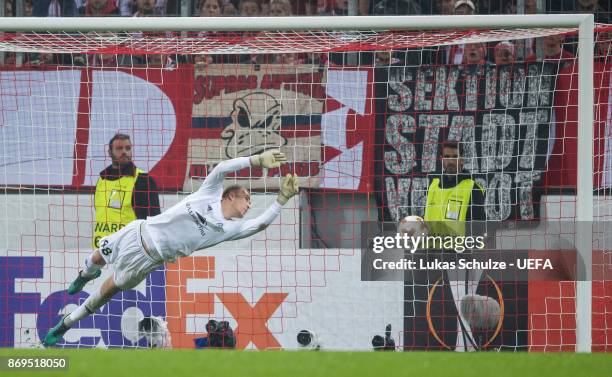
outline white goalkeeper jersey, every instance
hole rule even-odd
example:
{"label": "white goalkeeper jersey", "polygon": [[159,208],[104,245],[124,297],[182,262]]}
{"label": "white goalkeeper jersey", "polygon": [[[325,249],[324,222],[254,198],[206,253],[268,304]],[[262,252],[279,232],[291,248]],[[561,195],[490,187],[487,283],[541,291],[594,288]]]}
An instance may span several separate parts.
{"label": "white goalkeeper jersey", "polygon": [[250,161],[248,157],[243,157],[221,162],[209,174],[198,191],[194,192],[172,207],[159,215],[150,217],[146,221],[148,234],[156,250],[165,261],[171,262],[180,257],[187,256],[198,250],[211,247],[224,241],[245,238],[262,230],[272,222],[280,212],[281,206],[276,201],[259,216],[251,220],[233,219],[228,220],[223,217],[221,206],[221,202],[223,190],[223,181],[227,173],[240,170],[250,166]]}

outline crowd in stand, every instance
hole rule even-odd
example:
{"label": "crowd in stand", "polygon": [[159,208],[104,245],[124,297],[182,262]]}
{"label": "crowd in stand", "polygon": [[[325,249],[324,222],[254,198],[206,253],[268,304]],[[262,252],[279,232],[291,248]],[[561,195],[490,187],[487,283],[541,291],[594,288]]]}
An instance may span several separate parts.
{"label": "crowd in stand", "polygon": [[[610,23],[609,1],[601,0],[355,0],[357,15],[460,15],[479,14],[594,13],[597,23]],[[46,17],[71,16],[95,17],[116,16],[132,17],[151,16],[175,16],[181,14],[181,1],[177,0],[21,0],[4,0],[6,17],[20,13],[24,16]],[[574,59],[575,42],[568,43],[563,36],[542,37],[539,42],[534,39],[528,39],[516,45],[508,41],[491,44],[472,44],[444,47],[442,53],[436,53],[435,61],[428,61],[437,64],[472,64],[479,63],[510,64],[518,60],[529,62],[545,60],[558,61],[562,66]],[[236,16],[252,17],[264,16],[321,15],[348,15],[348,0],[193,0],[190,11],[192,16],[213,17]],[[145,57],[107,55],[97,56],[58,56],[50,54],[29,54],[25,60],[25,64],[61,64],[103,66],[122,66],[138,64],[172,65],[182,58],[153,55]],[[321,64],[345,64],[344,54],[329,55],[319,54],[280,54],[276,55],[243,55],[237,56],[215,55],[195,56],[192,61],[197,64],[226,63],[241,63],[264,64],[269,63],[292,64],[298,63]],[[414,64],[426,62],[421,52],[416,58],[409,51],[383,51],[371,54],[361,54],[358,64],[390,65],[395,63]],[[610,33],[599,33],[599,45],[609,46]],[[608,51],[598,47],[595,52],[607,56]],[[16,11],[14,4],[20,4],[24,9],[20,12]],[[12,65],[13,59],[9,56],[4,63]]]}
{"label": "crowd in stand", "polygon": [[[587,12],[596,14],[596,22],[609,23],[610,17],[609,0],[541,0],[542,9],[538,9],[538,0],[356,0],[356,15],[410,15],[463,14],[514,14],[523,12],[527,14],[538,13],[578,13]],[[15,0],[4,0],[5,8],[5,16],[14,16],[18,14],[15,4],[23,3],[23,9],[20,13],[24,16],[49,17],[98,16],[181,16],[181,1],[177,0],[23,0],[19,2]],[[348,15],[349,7],[349,0],[192,0],[189,10],[192,16],[220,17],[225,16],[278,16],[301,15]]]}

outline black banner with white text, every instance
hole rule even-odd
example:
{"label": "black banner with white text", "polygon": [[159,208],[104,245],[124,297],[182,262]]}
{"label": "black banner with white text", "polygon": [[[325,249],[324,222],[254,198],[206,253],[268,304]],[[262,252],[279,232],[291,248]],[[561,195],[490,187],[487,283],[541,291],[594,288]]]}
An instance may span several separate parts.
{"label": "black banner with white text", "polygon": [[383,220],[396,221],[408,215],[423,215],[428,187],[432,176],[441,174],[441,144],[447,140],[459,142],[462,150],[463,172],[470,175],[486,189],[486,211],[488,220],[537,219],[539,212],[539,196],[537,188],[545,170],[550,149],[554,140],[553,95],[556,83],[557,64],[534,63],[524,65],[502,66],[493,65],[393,67],[377,70],[375,79],[377,101],[375,175],[375,186]]}

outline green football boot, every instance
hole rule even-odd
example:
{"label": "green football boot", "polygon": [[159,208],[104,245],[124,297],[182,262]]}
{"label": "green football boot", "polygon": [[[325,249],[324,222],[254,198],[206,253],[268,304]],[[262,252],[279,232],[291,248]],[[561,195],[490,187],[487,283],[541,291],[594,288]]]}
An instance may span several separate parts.
{"label": "green football boot", "polygon": [[88,282],[99,277],[101,274],[101,270],[97,270],[91,277],[83,277],[79,271],[78,277],[77,277],[70,285],[68,289],[68,294],[73,295],[81,291],[86,284]]}
{"label": "green football boot", "polygon": [[45,337],[42,344],[46,347],[52,346],[56,344],[70,328],[64,324],[64,320],[68,315],[63,317],[58,324],[49,330]]}

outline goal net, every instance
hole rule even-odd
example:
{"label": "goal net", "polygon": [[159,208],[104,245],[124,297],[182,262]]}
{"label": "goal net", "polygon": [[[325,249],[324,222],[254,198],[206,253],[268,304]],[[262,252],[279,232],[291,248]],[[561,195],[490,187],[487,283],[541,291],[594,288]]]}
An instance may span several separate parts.
{"label": "goal net", "polygon": [[[300,195],[291,200],[271,226],[251,237],[218,245],[157,269],[135,288],[122,292],[67,333],[59,347],[148,347],[138,323],[147,316],[165,320],[173,348],[194,348],[204,336],[208,320],[227,321],[236,333],[237,348],[368,350],[377,334],[389,348],[401,350],[453,350],[554,351],[579,349],[581,335],[593,350],[610,350],[612,290],[610,246],[604,223],[612,214],[608,194],[612,182],[609,143],[612,109],[610,80],[612,25],[596,25],[592,73],[594,79],[592,168],[579,166],[580,153],[592,143],[578,134],[584,94],[579,88],[579,29],[560,15],[557,25],[548,18],[517,18],[516,27],[494,17],[466,18],[473,26],[449,27],[458,19],[432,17],[438,28],[426,27],[425,17],[403,18],[411,31],[387,17],[390,26],[348,29],[342,18],[319,18],[328,27],[255,29],[248,19],[232,19],[212,21],[204,31],[202,19],[170,19],[130,20],[79,19],[79,26],[24,29],[13,24],[3,25],[0,46],[3,62],[0,71],[0,287],[0,347],[38,347],[46,332],[114,274],[111,266],[75,296],[66,291],[101,235],[121,229],[121,216],[145,217],[170,208],[196,189],[219,162],[280,147],[290,162],[279,169],[246,169],[227,176],[226,184],[244,184],[252,193],[251,219],[274,202],[282,176],[293,171],[300,176]],[[484,201],[474,204],[488,221],[501,225],[492,235],[497,254],[565,261],[565,270],[504,279],[480,270],[460,285],[436,268],[419,275],[400,269],[374,270],[365,256],[371,228],[388,229],[410,214],[423,217],[432,180],[443,173],[443,148],[451,142],[459,143],[463,176],[482,187]],[[133,163],[144,175],[94,201],[95,186],[113,169],[108,143],[117,132],[130,136]],[[490,329],[479,329],[460,307],[466,295],[475,295],[498,304]],[[586,267],[592,274],[579,273],[582,254],[578,221],[588,225],[592,256]],[[300,345],[297,335],[305,330],[311,333],[309,346]],[[584,191],[584,169],[593,182]],[[580,301],[592,308],[582,315]],[[288,22],[297,25],[307,21],[296,17]]]}

